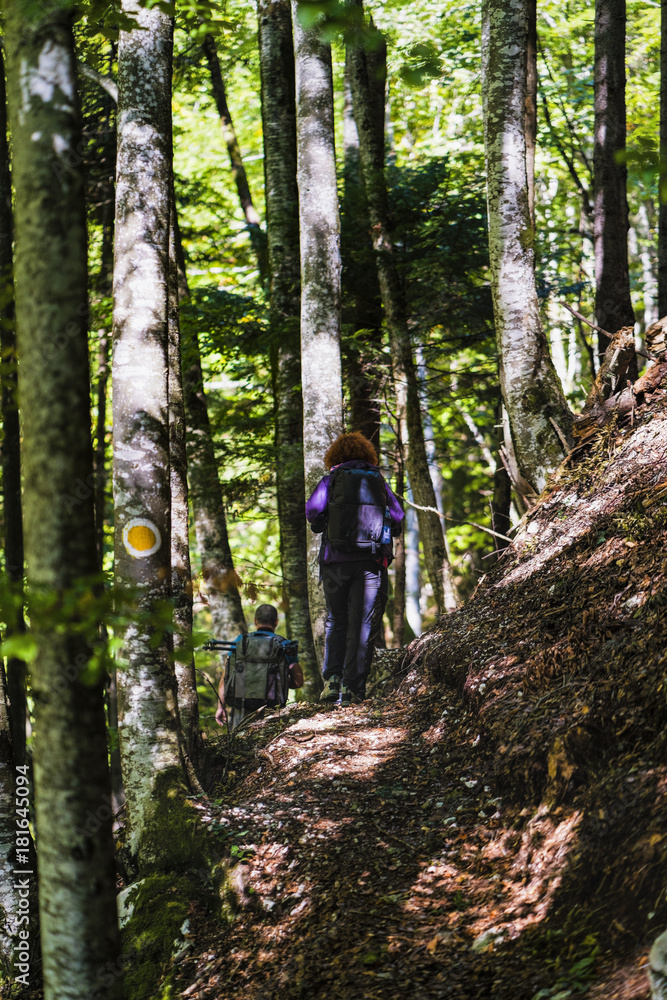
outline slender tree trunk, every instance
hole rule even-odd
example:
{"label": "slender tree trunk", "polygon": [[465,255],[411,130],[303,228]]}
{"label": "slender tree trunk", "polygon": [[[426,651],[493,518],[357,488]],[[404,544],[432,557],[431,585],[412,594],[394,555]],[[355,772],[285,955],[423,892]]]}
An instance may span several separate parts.
{"label": "slender tree trunk", "polygon": [[526,58],[527,62],[526,71],[525,125],[526,145],[526,166],[529,216],[532,227],[535,229],[535,162],[538,126],[537,119],[537,98],[538,84],[537,61],[537,0],[527,0],[528,22],[528,32]]}
{"label": "slender tree trunk", "polygon": [[[115,197],[115,161],[116,151],[115,128],[115,100],[103,89],[103,100],[106,111],[106,134],[103,146],[106,176],[102,185],[102,248],[99,274],[96,281],[97,291],[106,298],[113,295],[113,260]],[[107,479],[106,463],[107,459],[106,435],[107,431],[107,398],[109,374],[110,338],[100,330],[96,393],[97,403],[94,459],[95,475],[95,520],[99,567],[103,569],[104,543],[104,522]],[[110,62],[112,66],[115,56],[115,47],[111,47]]]}
{"label": "slender tree trunk", "polygon": [[443,499],[443,477],[437,460],[435,440],[432,418],[428,407],[426,371],[421,344],[416,352],[418,362],[417,373],[420,395],[423,401],[423,428],[426,454],[429,472],[433,486],[436,507],[440,517],[446,556],[443,568],[444,601],[446,611],[454,611],[459,604],[459,597],[452,570],[446,530],[445,510]]}
{"label": "slender tree trunk", "polygon": [[[198,340],[195,333],[182,342],[183,394],[186,424],[186,451],[190,502],[192,507],[196,538],[201,560],[205,596],[208,602],[214,634],[218,637],[231,639],[247,631],[239,589],[241,582],[234,569],[221,488],[206,399]],[[190,297],[177,213],[174,208],[174,228],[176,256],[178,271],[178,294],[181,302]]]}
{"label": "slender tree trunk", "polygon": [[[23,535],[21,501],[21,472],[19,415],[17,388],[17,367],[13,275],[13,232],[12,193],[7,132],[4,55],[0,46],[0,350],[0,370],[3,437],[2,446],[2,469],[4,521],[4,533],[3,544],[7,577],[20,594],[23,583]],[[24,662],[11,656],[7,663],[7,688],[14,759],[17,764],[24,764],[26,757],[26,672]],[[24,630],[22,604],[17,611],[16,620],[7,627],[5,636]]]}
{"label": "slender tree trunk", "polygon": [[658,311],[660,319],[667,315],[667,196],[667,126],[667,0],[661,0],[660,73],[660,127],[659,144],[661,163],[659,187],[658,259]]}
{"label": "slender tree trunk", "polygon": [[117,587],[135,590],[136,617],[125,635],[123,655],[126,663],[118,678],[121,753],[127,808],[129,851],[143,863],[150,861],[155,846],[148,842],[150,816],[167,781],[181,788],[184,775],[181,764],[176,684],[168,635],[161,631],[156,612],[171,598],[171,556],[168,366],[168,320],[169,212],[171,188],[171,69],[173,22],[163,11],[142,9],[138,0],[123,0],[122,11],[137,18],[138,28],[120,33],[118,59],[119,69],[118,144],[114,294],[113,413],[114,443],[115,566]]}
{"label": "slender tree trunk", "polygon": [[[362,345],[354,336],[343,344],[344,372],[349,401],[348,422],[351,428],[364,434],[379,451],[381,414],[379,398],[380,388],[377,368],[382,346],[382,311],[380,291],[374,262],[367,203],[364,192],[359,159],[359,138],[353,111],[346,55],[345,96],[343,129],[344,151],[344,193],[341,209],[341,228],[343,307],[342,317],[343,329],[355,334],[364,330]],[[376,104],[375,116],[378,126],[378,141],[384,142],[384,81],[381,90],[382,101]]]}
{"label": "slender tree trunk", "polygon": [[204,39],[203,48],[209,67],[213,92],[224,139],[229,153],[232,175],[236,185],[241,205],[249,232],[251,242],[258,264],[262,284],[266,285],[268,277],[267,268],[267,254],[266,237],[261,228],[260,218],[253,202],[237,137],[227,102],[226,91],[215,41],[211,35],[207,34]]}
{"label": "slender tree trunk", "polygon": [[[419,389],[408,328],[405,299],[396,264],[384,171],[384,148],[379,141],[366,57],[362,44],[349,47],[350,81],[360,144],[360,159],[368,206],[380,290],[391,341],[399,424],[405,419],[408,443],[406,460],[407,474],[419,509],[418,514],[427,570],[439,614],[447,610],[446,592],[449,569],[442,523],[436,511],[436,498],[429,470],[425,445]],[[361,0],[348,0],[349,6],[362,9]]]}
{"label": "slender tree trunk", "polygon": [[[409,627],[416,637],[422,634],[422,622],[420,602],[421,590],[419,550],[419,532],[417,514],[415,510],[407,504],[404,533],[406,556],[406,620]],[[411,490],[408,489],[407,500],[413,500]]]}
{"label": "slender tree trunk", "polygon": [[98,357],[97,383],[95,389],[97,401],[97,408],[95,424],[94,466],[95,472],[95,513],[96,543],[99,569],[103,569],[104,545],[104,524],[106,489],[106,438],[107,392],[109,374],[109,339],[103,330],[100,333]]}
{"label": "slender tree trunk", "polygon": [[304,516],[305,493],[303,443],[303,403],[301,389],[299,210],[298,206],[294,64],[290,0],[260,0],[258,5],[267,227],[270,278],[269,297],[272,349],[271,355],[274,402],[276,482],[284,604],[288,635],[301,643],[299,657],[304,673],[304,698],[315,698],[321,685],[310,620],[307,578],[307,527]]}
{"label": "slender tree trunk", "polygon": [[[392,630],[395,647],[401,647],[404,642],[406,603],[406,556],[405,531],[394,540],[394,579],[392,621]],[[405,471],[400,448],[399,446],[395,468],[395,482],[397,494],[402,496],[405,491]]]}
{"label": "slender tree trunk", "polygon": [[[634,315],[630,295],[627,239],[629,226],[627,196],[627,166],[617,161],[617,155],[624,153],[626,141],[625,68],[625,43],[626,9],[625,0],[595,0],[595,73],[594,172],[594,223],[596,287],[595,312],[597,324],[612,334],[625,326],[634,326]],[[609,342],[599,333],[599,352],[603,354]]]}
{"label": "slender tree trunk", "polygon": [[[303,434],[305,489],[310,494],[325,471],[322,458],[327,448],[343,430],[341,361],[340,354],[340,233],[334,140],[333,93],[330,47],[320,39],[317,29],[303,27],[299,19],[298,2],[292,1],[295,59],[297,130],[297,174],[299,202],[301,280],[301,354],[303,397]],[[322,661],[324,641],[325,602],[319,579],[318,557],[321,536],[308,532],[308,580],[310,613],[318,659]]]}
{"label": "slender tree trunk", "polygon": [[534,273],[534,233],[528,210],[525,131],[526,59],[529,21],[527,0],[509,7],[503,0],[483,0],[482,57],[486,157],[488,184],[489,238],[494,311],[502,395],[509,415],[513,445],[522,481],[517,484],[522,495],[542,491],[548,474],[563,459],[563,446],[551,420],[555,421],[567,439],[573,421],[548,352],[548,344],[541,325]]}
{"label": "slender tree trunk", "polygon": [[[91,639],[76,628],[79,611],[70,623],[62,610],[54,618],[53,595],[61,596],[61,609],[73,601],[73,590],[96,573],[93,497],[90,491],[74,505],[70,501],[77,484],[92,476],[87,323],[87,266],[83,168],[77,152],[81,138],[73,48],[72,13],[52,7],[47,16],[41,7],[10,0],[4,4],[7,47],[10,54],[10,104],[16,196],[16,300],[23,434],[24,516],[27,573],[31,599],[31,629],[39,648],[32,666],[32,689],[35,703],[34,746],[36,827],[39,850],[39,879],[44,987],[46,1000],[88,1000],[92,997],[122,998],[115,892],[115,870],[104,710],[104,679],[91,663]],[[106,980],[99,975],[110,962],[120,973]]]}
{"label": "slender tree trunk", "polygon": [[181,341],[179,311],[178,268],[176,248],[175,201],[172,187],[169,238],[168,338],[169,370],[168,393],[169,403],[171,522],[171,586],[175,625],[174,642],[175,668],[178,692],[178,712],[187,754],[193,766],[197,768],[201,743],[197,686],[193,651],[188,651],[193,625],[193,597],[189,542],[189,519],[186,444],[186,427],[181,357]]}

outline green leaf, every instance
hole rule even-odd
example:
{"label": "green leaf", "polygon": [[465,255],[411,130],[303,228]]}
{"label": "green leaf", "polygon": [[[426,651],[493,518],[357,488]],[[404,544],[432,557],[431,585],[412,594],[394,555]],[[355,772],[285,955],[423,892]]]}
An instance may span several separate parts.
{"label": "green leaf", "polygon": [[0,649],[3,657],[7,659],[17,659],[29,663],[33,662],[39,651],[39,646],[34,636],[30,633],[11,635],[10,637],[3,639]]}

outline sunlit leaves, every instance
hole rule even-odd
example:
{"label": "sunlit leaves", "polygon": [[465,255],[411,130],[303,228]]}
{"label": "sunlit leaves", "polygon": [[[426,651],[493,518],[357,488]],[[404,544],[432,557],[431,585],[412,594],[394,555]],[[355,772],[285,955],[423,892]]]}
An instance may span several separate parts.
{"label": "sunlit leaves", "polygon": [[407,60],[400,69],[401,78],[412,87],[421,87],[425,81],[431,78],[438,78],[441,74],[441,59],[437,48],[433,42],[425,41],[411,46],[407,53]]}

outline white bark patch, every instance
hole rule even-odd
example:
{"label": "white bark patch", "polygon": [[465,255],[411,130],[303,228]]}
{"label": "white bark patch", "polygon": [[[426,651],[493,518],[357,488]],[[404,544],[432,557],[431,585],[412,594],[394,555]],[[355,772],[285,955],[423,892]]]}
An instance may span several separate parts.
{"label": "white bark patch", "polygon": [[72,77],[69,71],[69,54],[66,48],[51,39],[46,39],[36,65],[29,63],[26,59],[21,60],[19,72],[19,81],[21,96],[21,105],[19,111],[21,125],[30,109],[33,98],[37,98],[45,104],[52,104],[57,93],[66,99],[67,103],[58,105],[58,110],[74,112],[75,94]]}

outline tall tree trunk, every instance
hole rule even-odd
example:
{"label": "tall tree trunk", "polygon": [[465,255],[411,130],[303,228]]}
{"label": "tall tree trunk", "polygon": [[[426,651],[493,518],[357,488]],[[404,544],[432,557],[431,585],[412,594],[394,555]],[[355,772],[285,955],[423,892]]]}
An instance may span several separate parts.
{"label": "tall tree trunk", "polygon": [[535,230],[535,163],[538,127],[537,118],[537,101],[538,83],[537,60],[537,0],[527,0],[528,22],[526,85],[525,111],[526,165],[529,217],[532,226]]}
{"label": "tall tree trunk", "polygon": [[[595,0],[595,67],[594,176],[594,224],[596,288],[595,311],[597,325],[613,334],[623,327],[635,325],[630,295],[627,238],[629,226],[627,196],[627,166],[617,161],[617,155],[625,152],[626,136],[625,66],[625,43],[626,9],[625,0]],[[599,351],[603,355],[609,341],[599,333]]]}
{"label": "tall tree trunk", "polygon": [[169,372],[168,387],[169,409],[171,519],[171,594],[174,609],[174,648],[179,718],[188,757],[194,767],[198,765],[201,743],[197,686],[194,658],[190,645],[193,623],[193,596],[189,541],[189,521],[186,440],[186,427],[182,371],[175,213],[175,201],[172,181],[169,239],[168,336]]}
{"label": "tall tree trunk", "polygon": [[[113,293],[113,254],[114,236],[116,136],[115,121],[116,101],[105,89],[101,87],[106,131],[102,147],[103,151],[105,176],[101,184],[102,210],[102,245],[99,271],[96,281],[96,289],[103,297],[111,297]],[[106,464],[107,456],[106,437],[107,397],[109,374],[110,339],[100,330],[96,392],[97,404],[94,459],[95,473],[95,517],[98,554],[100,570],[103,566],[104,544],[104,520],[107,479]],[[116,56],[115,45],[112,45],[109,53],[110,73]]]}
{"label": "tall tree trunk", "polygon": [[216,44],[212,35],[208,34],[204,37],[203,48],[208,63],[214,97],[221,125],[223,135],[229,154],[233,179],[235,181],[241,205],[249,232],[251,242],[258,264],[262,285],[266,285],[268,277],[267,268],[267,254],[266,237],[261,227],[259,214],[254,206],[237,137],[227,102],[226,90],[221,70]]}
{"label": "tall tree trunk", "polygon": [[667,315],[667,196],[667,126],[667,0],[661,0],[660,57],[660,127],[659,143],[661,166],[659,185],[658,264],[658,311],[660,319]]}
{"label": "tall tree trunk", "polygon": [[[449,568],[442,524],[436,508],[436,499],[428,465],[423,429],[420,395],[407,322],[405,299],[396,264],[384,170],[384,147],[378,140],[378,129],[370,85],[366,55],[361,43],[349,47],[350,81],[360,144],[360,159],[367,201],[380,290],[391,341],[399,425],[404,418],[408,430],[406,464],[408,476],[419,509],[418,514],[427,570],[439,614],[448,609],[446,597]],[[362,10],[362,0],[348,0],[349,6]]]}
{"label": "tall tree trunk", "polygon": [[122,976],[100,981],[99,970],[119,960],[114,861],[104,707],[104,679],[91,663],[91,636],[81,634],[78,610],[69,622],[63,609],[54,616],[53,595],[60,595],[62,609],[74,603],[74,589],[96,573],[93,497],[90,491],[74,505],[67,502],[76,485],[92,476],[87,321],[87,265],[83,167],[78,151],[81,138],[73,48],[72,13],[9,0],[4,5],[7,47],[10,55],[10,105],[16,196],[16,300],[23,434],[24,512],[27,575],[31,598],[31,629],[39,648],[32,666],[32,689],[35,703],[34,746],[36,830],[39,851],[39,887],[45,998],[49,1000],[87,1000],[91,997],[122,998]]}
{"label": "tall tree trunk", "polygon": [[[3,51],[0,46],[0,351],[1,406],[3,431],[2,458],[4,525],[3,546],[7,576],[19,593],[22,589],[24,556],[21,502],[21,472],[19,415],[17,388],[17,367],[13,275],[13,236],[12,191],[8,149],[4,60]],[[17,764],[24,764],[26,757],[26,675],[25,662],[15,657],[9,657],[7,664],[7,690],[14,759]],[[16,620],[6,629],[5,636],[24,630],[22,603],[18,608]]]}
{"label": "tall tree trunk", "polygon": [[[392,612],[392,627],[394,646],[401,647],[404,642],[406,603],[406,548],[405,531],[394,542],[394,578]],[[405,471],[399,442],[395,467],[395,482],[397,495],[403,495],[405,490]]]}
{"label": "tall tree trunk", "polygon": [[426,367],[423,357],[421,344],[416,350],[417,360],[417,373],[420,395],[423,400],[423,424],[425,447],[428,466],[434,492],[436,507],[441,519],[446,558],[443,568],[443,579],[445,610],[450,611],[456,610],[459,600],[458,591],[454,580],[446,531],[445,509],[443,499],[443,477],[437,460],[435,438],[432,419],[428,406]]}
{"label": "tall tree trunk", "polygon": [[169,212],[171,188],[171,72],[173,21],[163,11],[142,9],[138,0],[123,0],[122,11],[137,18],[138,28],[120,33],[118,58],[119,80],[114,309],[113,404],[114,448],[115,564],[117,587],[135,590],[136,618],[125,634],[123,656],[126,663],[118,678],[121,753],[127,808],[129,853],[147,863],[156,847],[150,842],[150,816],[166,783],[172,781],[179,790],[184,776],[181,763],[175,678],[167,632],[161,634],[157,613],[171,597],[171,551],[168,370],[168,320]]}
{"label": "tall tree trunk", "polygon": [[258,8],[267,227],[270,278],[269,299],[272,349],[271,356],[274,403],[276,482],[283,594],[288,636],[300,642],[299,658],[304,672],[304,698],[315,698],[321,685],[310,620],[307,578],[307,527],[304,516],[305,492],[303,447],[303,404],[301,388],[299,210],[298,206],[294,61],[290,0],[259,0]]}
{"label": "tall tree trunk", "polygon": [[[186,451],[190,502],[192,507],[196,538],[201,560],[204,590],[211,616],[213,633],[218,637],[231,639],[247,631],[239,590],[240,580],[234,569],[221,488],[204,387],[201,358],[197,336],[194,332],[182,345],[183,395],[186,425]],[[177,213],[174,207],[174,227],[176,258],[178,269],[178,294],[181,302],[190,297]]]}
{"label": "tall tree trunk", "polygon": [[525,131],[526,63],[529,18],[528,0],[509,6],[501,0],[483,0],[482,61],[486,159],[488,183],[489,238],[493,301],[502,395],[510,420],[512,439],[522,481],[517,484],[522,495],[541,492],[548,474],[563,459],[563,447],[552,419],[567,439],[573,421],[549,355],[547,340],[542,329],[534,275],[534,233],[528,210]]}
{"label": "tall tree trunk", "polygon": [[[364,434],[379,451],[381,414],[379,399],[380,388],[377,369],[382,347],[382,312],[380,291],[374,262],[367,203],[364,192],[359,159],[359,138],[352,107],[352,98],[349,82],[349,69],[346,57],[344,118],[343,125],[344,157],[344,191],[341,208],[341,232],[343,307],[342,315],[343,329],[349,329],[353,336],[347,341],[343,339],[344,376],[350,403],[348,421],[351,428]],[[384,143],[384,80],[380,91],[382,99],[374,109],[378,127],[378,141]],[[359,344],[354,334],[363,330],[363,345]]]}
{"label": "tall tree trunk", "polygon": [[109,340],[105,331],[101,329],[98,352],[97,382],[95,389],[97,408],[95,423],[94,465],[95,477],[94,482],[96,542],[99,569],[103,570],[104,548],[104,519],[106,502],[106,473],[107,443],[106,438],[107,422],[107,393],[109,374]]}
{"label": "tall tree trunk", "polygon": [[[422,621],[420,601],[421,591],[419,550],[419,532],[417,514],[415,510],[407,504],[404,533],[406,556],[406,610],[405,615],[408,626],[416,637],[422,634]],[[413,500],[411,490],[408,489],[407,500]]]}
{"label": "tall tree trunk", "polygon": [[[341,361],[340,352],[340,232],[334,139],[333,91],[330,46],[322,41],[316,28],[304,28],[299,19],[299,3],[292,1],[295,56],[295,73],[297,128],[297,175],[299,203],[301,281],[301,355],[303,398],[303,437],[305,488],[309,496],[324,472],[323,457],[327,448],[343,430]],[[322,661],[326,611],[323,592],[319,584],[318,557],[321,536],[308,532],[308,581],[310,614],[318,660]]]}

